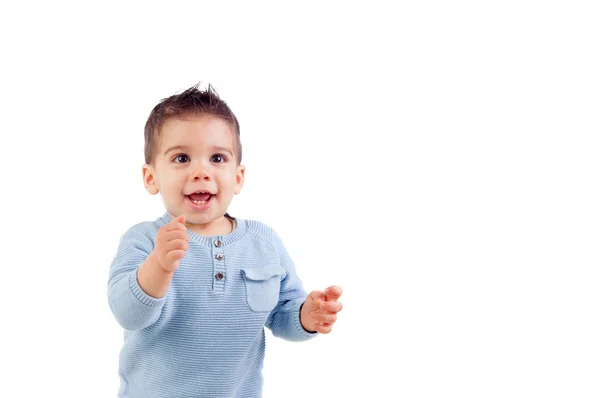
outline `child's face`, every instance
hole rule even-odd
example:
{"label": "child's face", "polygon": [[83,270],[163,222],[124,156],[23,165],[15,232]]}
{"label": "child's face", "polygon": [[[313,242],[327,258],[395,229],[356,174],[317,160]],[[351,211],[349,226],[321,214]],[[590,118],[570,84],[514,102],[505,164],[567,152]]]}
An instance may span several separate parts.
{"label": "child's face", "polygon": [[[144,165],[143,172],[146,189],[152,194],[160,193],[168,213],[173,217],[185,215],[188,224],[218,224],[224,221],[223,217],[234,195],[240,192],[243,184],[245,167],[237,164],[235,156],[234,132],[226,121],[216,117],[207,115],[190,115],[166,120],[161,130],[159,143],[155,159],[154,166]],[[206,192],[212,195],[191,195],[197,192]]]}

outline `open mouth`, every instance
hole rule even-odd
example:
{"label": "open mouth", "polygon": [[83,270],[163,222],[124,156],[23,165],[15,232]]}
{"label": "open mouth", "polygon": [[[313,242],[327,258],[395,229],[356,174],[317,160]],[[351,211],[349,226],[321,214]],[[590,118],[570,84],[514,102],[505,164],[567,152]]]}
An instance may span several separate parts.
{"label": "open mouth", "polygon": [[214,195],[208,192],[204,191],[199,191],[186,196],[189,200],[195,204],[200,205],[206,204],[207,203],[211,200]]}

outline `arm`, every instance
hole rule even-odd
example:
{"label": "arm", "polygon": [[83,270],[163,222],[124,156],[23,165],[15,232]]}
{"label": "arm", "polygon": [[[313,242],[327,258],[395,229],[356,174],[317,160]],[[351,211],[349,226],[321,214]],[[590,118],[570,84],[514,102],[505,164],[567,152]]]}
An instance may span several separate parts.
{"label": "arm", "polygon": [[140,286],[148,295],[157,298],[161,298],[165,296],[167,292],[174,273],[167,271],[159,265],[158,261],[154,253],[151,253],[140,267],[137,274],[137,279]]}
{"label": "arm", "polygon": [[110,307],[119,324],[126,330],[138,330],[152,325],[159,317],[163,306],[166,300],[166,294],[172,275],[159,268],[161,268],[151,254],[154,246],[152,239],[139,228],[134,227],[125,234],[121,239],[117,253],[111,264],[108,286],[108,299]]}
{"label": "arm", "polygon": [[310,339],[317,335],[318,333],[305,330],[300,319],[300,310],[307,296],[302,286],[302,282],[297,275],[295,267],[283,244],[277,235],[273,232],[274,237],[273,241],[277,249],[281,265],[287,271],[281,282],[279,302],[268,317],[266,325],[272,332],[274,336],[293,341],[302,341]]}
{"label": "arm", "polygon": [[128,330],[138,330],[152,325],[159,317],[166,299],[166,295],[174,273],[188,248],[189,237],[184,223],[185,217],[179,216],[167,224],[160,227],[152,239],[152,231],[143,232],[143,226],[149,224],[139,224],[128,231],[122,238],[118,252],[112,263],[108,287],[108,296],[111,309],[122,327]]}

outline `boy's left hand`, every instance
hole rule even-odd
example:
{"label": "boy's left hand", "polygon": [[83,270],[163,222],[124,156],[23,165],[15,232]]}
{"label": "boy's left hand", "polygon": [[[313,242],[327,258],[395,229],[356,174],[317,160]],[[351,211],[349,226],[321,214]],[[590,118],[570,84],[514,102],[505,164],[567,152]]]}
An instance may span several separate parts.
{"label": "boy's left hand", "polygon": [[314,291],[309,294],[301,309],[300,320],[303,328],[309,332],[318,332],[324,334],[330,333],[332,329],[332,325],[336,322],[337,318],[336,314],[342,310],[342,303],[338,301],[342,293],[341,287],[337,286],[331,286],[322,291]]}

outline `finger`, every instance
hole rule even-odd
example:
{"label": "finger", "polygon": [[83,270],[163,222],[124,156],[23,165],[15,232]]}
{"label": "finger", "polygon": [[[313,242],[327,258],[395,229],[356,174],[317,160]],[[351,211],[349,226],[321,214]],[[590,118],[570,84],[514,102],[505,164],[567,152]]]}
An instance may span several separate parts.
{"label": "finger", "polygon": [[313,291],[309,294],[309,298],[310,298],[316,302],[324,301],[326,299],[326,295],[325,292],[316,290],[314,291]]}
{"label": "finger", "polygon": [[178,260],[175,261],[171,263],[172,264],[165,266],[167,267],[162,267],[166,270],[172,272],[176,270],[179,266],[180,261]]}
{"label": "finger", "polygon": [[325,289],[326,296],[326,300],[329,301],[336,301],[341,296],[342,292],[342,288],[334,285],[329,287]]}
{"label": "finger", "polygon": [[337,319],[337,315],[336,314],[332,314],[313,312],[312,314],[313,320],[314,320],[320,324],[324,325],[325,324],[331,324],[335,323]]}
{"label": "finger", "polygon": [[177,225],[167,224],[158,231],[157,236],[157,237],[166,235],[172,232],[180,232],[186,234],[187,234],[187,228],[182,224]]}
{"label": "finger", "polygon": [[[177,230],[187,231],[187,228],[183,222],[177,221],[177,219],[176,219],[165,225],[164,227],[166,231]],[[185,219],[182,215],[181,218]]]}
{"label": "finger", "polygon": [[186,251],[184,250],[172,250],[167,253],[167,258],[172,261],[176,260],[180,260],[184,258]]}
{"label": "finger", "polygon": [[184,224],[186,220],[186,219],[184,215],[180,215],[172,220],[171,223],[175,224],[179,223]]}
{"label": "finger", "polygon": [[321,302],[320,304],[320,308],[322,312],[329,313],[336,313],[341,311],[343,307],[342,303],[338,301],[327,301],[325,302]]}
{"label": "finger", "polygon": [[332,329],[332,325],[328,324],[327,325],[315,324],[314,327],[314,329],[318,332],[322,334],[326,334],[330,333]]}
{"label": "finger", "polygon": [[174,240],[180,239],[185,241],[189,241],[189,236],[187,232],[188,231],[176,230],[171,230],[173,231],[169,231],[164,234],[164,240],[167,242]]}
{"label": "finger", "polygon": [[180,250],[187,251],[189,245],[187,241],[179,239],[175,240],[173,240],[166,243],[165,249],[167,252],[175,250]]}

